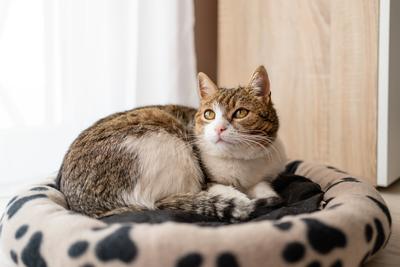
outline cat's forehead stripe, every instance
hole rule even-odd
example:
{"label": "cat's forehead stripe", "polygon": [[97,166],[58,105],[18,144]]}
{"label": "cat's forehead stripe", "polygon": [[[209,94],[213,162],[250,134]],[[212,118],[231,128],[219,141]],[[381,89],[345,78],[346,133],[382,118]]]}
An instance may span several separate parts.
{"label": "cat's forehead stripe", "polygon": [[235,98],[235,94],[232,94],[230,98],[228,100],[228,106],[230,107],[234,107],[236,105],[237,101],[236,96]]}
{"label": "cat's forehead stripe", "polygon": [[231,102],[236,102],[235,99],[235,95],[237,90],[233,89],[222,89],[222,91],[221,93],[216,100],[217,102],[222,104],[223,106],[232,107],[232,105],[235,104]]}
{"label": "cat's forehead stripe", "polygon": [[234,98],[235,93],[234,95],[234,93],[230,92],[230,94],[228,94],[225,100],[225,104],[229,107],[232,107],[232,101]]}

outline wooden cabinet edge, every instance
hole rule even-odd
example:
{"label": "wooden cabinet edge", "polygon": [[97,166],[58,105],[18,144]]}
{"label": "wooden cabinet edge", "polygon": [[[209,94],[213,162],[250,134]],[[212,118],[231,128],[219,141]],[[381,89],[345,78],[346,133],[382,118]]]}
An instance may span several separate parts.
{"label": "wooden cabinet edge", "polygon": [[377,185],[386,187],[397,180],[400,176],[400,87],[400,74],[394,73],[400,69],[400,52],[398,49],[400,46],[400,19],[392,15],[400,12],[400,1],[380,0],[379,15],[379,39],[378,84],[377,137]]}

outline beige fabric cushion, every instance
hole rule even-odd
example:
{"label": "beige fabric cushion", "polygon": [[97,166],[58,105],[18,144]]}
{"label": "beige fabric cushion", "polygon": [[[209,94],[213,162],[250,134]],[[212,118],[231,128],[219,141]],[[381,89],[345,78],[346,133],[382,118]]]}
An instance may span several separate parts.
{"label": "beige fabric cushion", "polygon": [[334,168],[312,163],[292,162],[290,168],[295,174],[304,176],[319,184],[324,192],[324,207],[321,211],[293,216],[286,216],[279,220],[254,222],[218,227],[203,227],[191,224],[177,223],[148,224],[120,223],[108,225],[100,221],[69,211],[63,194],[54,188],[54,181],[45,181],[18,194],[8,205],[0,223],[0,249],[9,261],[10,266],[46,267],[68,266],[142,266],[146,267],[171,266],[184,267],[211,266],[226,267],[247,266],[251,267],[270,266],[308,266],[312,267],[325,266],[358,266],[384,247],[390,235],[391,227],[391,217],[384,201],[376,190],[367,183]]}

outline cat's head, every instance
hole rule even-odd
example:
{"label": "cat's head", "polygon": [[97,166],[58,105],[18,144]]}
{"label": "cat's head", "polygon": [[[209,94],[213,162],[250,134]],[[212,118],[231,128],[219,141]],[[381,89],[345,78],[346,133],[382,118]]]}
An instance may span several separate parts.
{"label": "cat's head", "polygon": [[199,73],[198,78],[198,89],[201,101],[199,109],[195,117],[195,131],[200,149],[211,155],[224,157],[243,158],[252,158],[264,153],[267,153],[271,143],[275,140],[279,126],[279,121],[271,99],[270,85],[268,75],[264,66],[260,66],[254,72],[247,86],[229,89],[223,88],[218,88],[215,84],[208,76],[203,73]]}

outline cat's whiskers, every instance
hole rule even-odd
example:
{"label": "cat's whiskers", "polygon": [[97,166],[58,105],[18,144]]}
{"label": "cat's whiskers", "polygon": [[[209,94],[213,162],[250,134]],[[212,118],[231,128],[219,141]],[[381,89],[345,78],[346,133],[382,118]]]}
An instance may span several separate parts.
{"label": "cat's whiskers", "polygon": [[242,142],[249,146],[250,147],[256,147],[256,146],[262,149],[266,154],[268,158],[268,160],[270,160],[272,159],[272,155],[270,150],[266,146],[261,143],[256,141],[256,140],[251,139],[251,136],[249,135],[244,135],[237,132],[231,136],[232,139],[238,142]]}
{"label": "cat's whiskers", "polygon": [[262,148],[264,152],[266,152],[267,159],[268,161],[273,159],[272,154],[268,147],[259,142],[250,139],[250,140],[247,141],[252,142],[257,145]]}
{"label": "cat's whiskers", "polygon": [[264,140],[267,141],[269,145],[276,153],[278,157],[280,162],[283,162],[283,160],[280,153],[279,154],[279,150],[275,147],[273,140],[270,137],[266,136],[262,137],[266,139]]}
{"label": "cat's whiskers", "polygon": [[[234,130],[226,137],[226,141],[235,146],[245,145],[251,148],[260,148],[264,152],[266,156],[268,161],[273,160],[273,152],[275,152],[279,160],[282,161],[282,159],[278,149],[274,145],[272,138],[264,135],[257,135],[253,133],[258,132],[265,134],[265,132],[260,130]],[[192,133],[188,133],[187,136],[188,137],[185,141],[185,143],[178,147],[177,146],[177,150],[189,148],[189,149],[193,149],[193,146],[201,146],[199,145],[208,146],[211,144],[200,137],[196,134]],[[229,148],[222,147],[217,148],[228,153]],[[198,155],[194,156],[199,159]]]}
{"label": "cat's whiskers", "polygon": [[[269,146],[275,152],[276,152],[278,158],[281,163],[283,161],[278,149],[275,147],[274,142],[271,138],[267,136],[255,135],[247,134],[247,132],[254,132],[258,130],[249,131],[237,130],[236,132],[241,138],[245,138],[249,141],[255,142],[261,145],[267,149],[268,149],[268,153],[270,157],[272,157],[272,153],[269,149]],[[260,141],[263,141],[267,143],[268,145],[268,147],[265,147],[265,145],[260,143]],[[259,132],[263,132],[264,133],[263,131],[259,131]]]}

